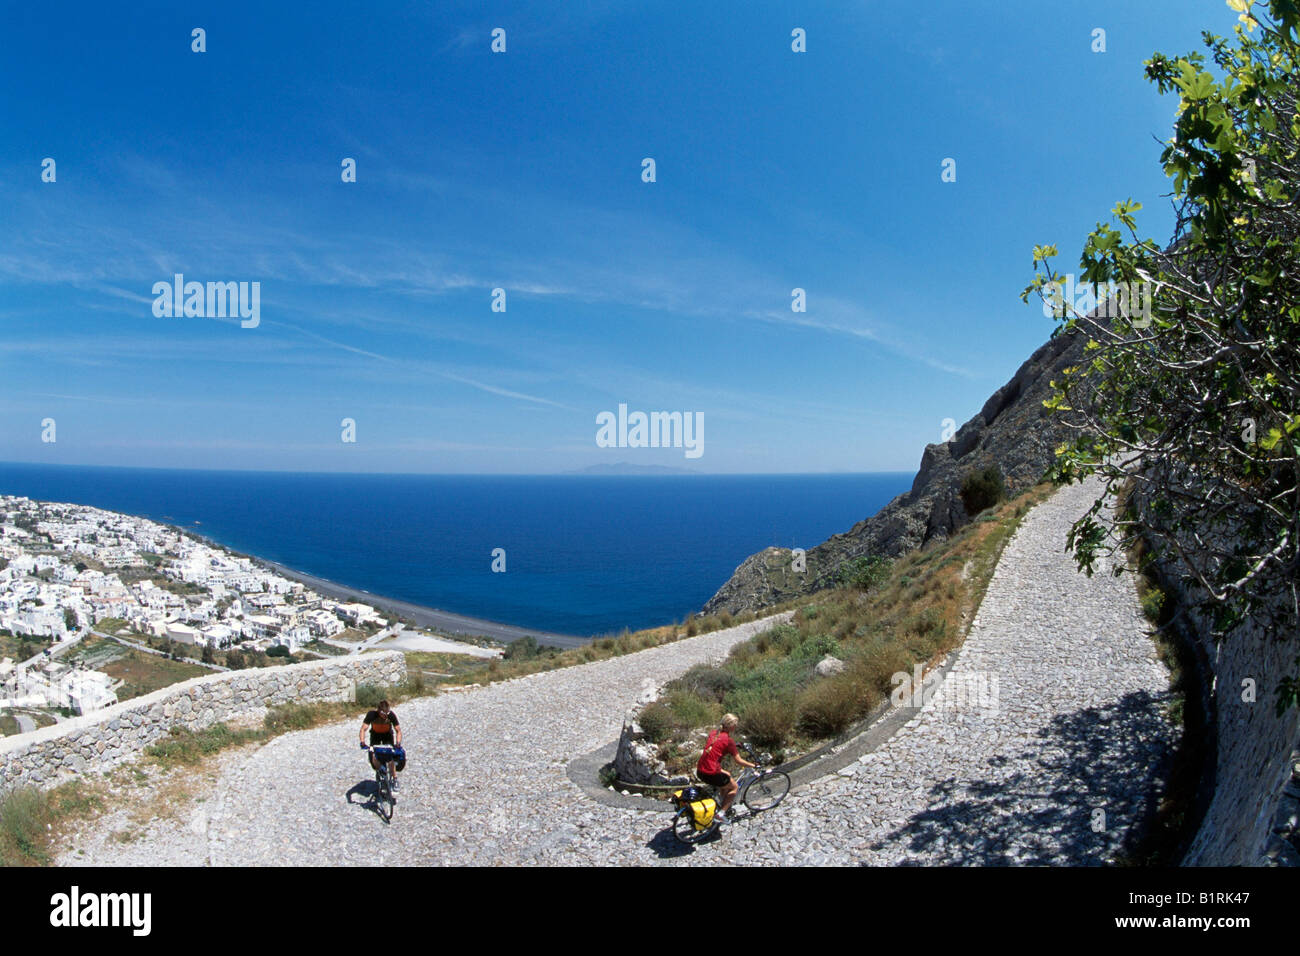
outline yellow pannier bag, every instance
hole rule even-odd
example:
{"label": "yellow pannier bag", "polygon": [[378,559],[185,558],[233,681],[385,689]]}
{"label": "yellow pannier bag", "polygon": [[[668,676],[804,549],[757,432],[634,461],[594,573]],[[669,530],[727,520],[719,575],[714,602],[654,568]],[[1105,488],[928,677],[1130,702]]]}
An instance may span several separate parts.
{"label": "yellow pannier bag", "polygon": [[715,799],[710,798],[690,802],[695,830],[701,831],[707,829],[713,822],[717,804]]}

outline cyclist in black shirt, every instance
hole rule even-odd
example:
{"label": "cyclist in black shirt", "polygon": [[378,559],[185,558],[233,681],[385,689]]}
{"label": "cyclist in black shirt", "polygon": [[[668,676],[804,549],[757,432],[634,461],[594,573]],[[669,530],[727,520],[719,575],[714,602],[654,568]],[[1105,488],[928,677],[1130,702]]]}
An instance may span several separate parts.
{"label": "cyclist in black shirt", "polygon": [[[363,749],[367,749],[366,730],[370,732],[369,746],[386,745],[397,748],[400,753],[402,734],[397,715],[391,709],[388,700],[381,700],[376,709],[369,711],[363,720],[360,732],[360,744]],[[395,769],[400,772],[405,767],[405,759],[403,755],[398,757]],[[379,767],[372,752],[369,757],[372,766],[377,772]],[[397,781],[394,775],[393,784],[397,788]]]}

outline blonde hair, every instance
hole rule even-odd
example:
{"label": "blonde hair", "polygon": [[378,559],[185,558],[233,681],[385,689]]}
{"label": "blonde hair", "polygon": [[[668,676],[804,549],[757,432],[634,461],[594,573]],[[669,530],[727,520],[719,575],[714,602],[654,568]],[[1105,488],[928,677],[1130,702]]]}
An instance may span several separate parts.
{"label": "blonde hair", "polygon": [[721,725],[723,730],[733,729],[738,726],[738,718],[733,713],[727,713],[722,718]]}

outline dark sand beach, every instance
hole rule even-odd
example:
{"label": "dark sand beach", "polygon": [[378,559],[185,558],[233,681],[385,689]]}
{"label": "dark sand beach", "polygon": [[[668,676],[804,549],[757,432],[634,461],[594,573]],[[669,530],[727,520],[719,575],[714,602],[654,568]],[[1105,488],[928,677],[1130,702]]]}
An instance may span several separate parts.
{"label": "dark sand beach", "polygon": [[441,633],[465,637],[480,636],[507,643],[530,635],[542,644],[564,648],[577,647],[588,643],[592,639],[514,626],[471,617],[382,596],[360,589],[352,588],[290,568],[276,562],[253,558],[260,563],[291,579],[299,581],[321,594],[340,600],[364,603]]}

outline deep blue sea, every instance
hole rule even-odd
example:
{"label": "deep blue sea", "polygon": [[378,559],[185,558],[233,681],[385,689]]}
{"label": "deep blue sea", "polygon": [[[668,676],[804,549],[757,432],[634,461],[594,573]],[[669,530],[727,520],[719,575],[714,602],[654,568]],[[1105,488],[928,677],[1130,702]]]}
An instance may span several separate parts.
{"label": "deep blue sea", "polygon": [[[0,463],[0,493],[90,505],[184,527],[234,549],[379,595],[523,627],[584,636],[659,625],[698,611],[747,556],[769,545],[809,548],[872,514],[911,485],[911,474],[701,476],[458,476],[319,474],[105,468]],[[506,573],[492,573],[492,550],[506,549]]]}

